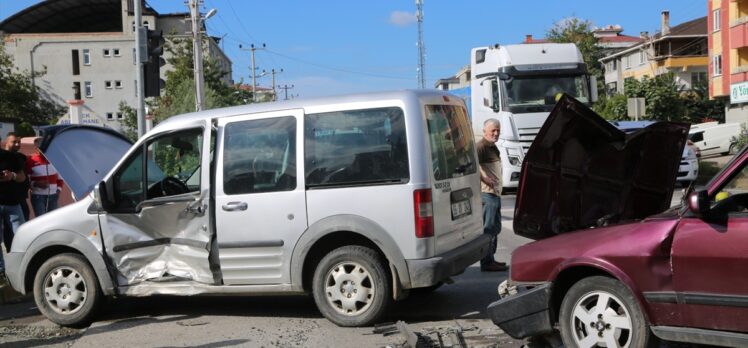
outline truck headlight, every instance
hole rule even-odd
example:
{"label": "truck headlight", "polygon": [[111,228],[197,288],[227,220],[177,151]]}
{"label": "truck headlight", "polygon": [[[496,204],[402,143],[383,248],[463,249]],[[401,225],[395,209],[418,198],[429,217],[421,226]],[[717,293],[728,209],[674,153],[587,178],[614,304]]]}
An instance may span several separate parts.
{"label": "truck headlight", "polygon": [[521,162],[519,158],[515,156],[508,156],[509,162],[512,166],[520,166]]}

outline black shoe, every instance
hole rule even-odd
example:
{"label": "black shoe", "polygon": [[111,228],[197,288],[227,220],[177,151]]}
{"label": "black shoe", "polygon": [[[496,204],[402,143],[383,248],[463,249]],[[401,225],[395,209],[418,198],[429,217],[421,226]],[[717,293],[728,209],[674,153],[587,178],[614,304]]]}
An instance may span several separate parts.
{"label": "black shoe", "polygon": [[508,270],[508,267],[506,263],[500,262],[494,262],[489,264],[481,266],[481,271],[486,272],[503,272]]}

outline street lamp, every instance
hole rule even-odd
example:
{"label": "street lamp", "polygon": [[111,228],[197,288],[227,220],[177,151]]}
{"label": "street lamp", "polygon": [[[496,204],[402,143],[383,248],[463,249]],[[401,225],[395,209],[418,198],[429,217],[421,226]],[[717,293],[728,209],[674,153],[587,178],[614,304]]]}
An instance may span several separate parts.
{"label": "street lamp", "polygon": [[204,16],[201,15],[199,11],[198,0],[190,0],[189,5],[191,13],[193,37],[194,69],[194,74],[196,93],[196,110],[199,111],[204,109],[204,86],[202,48],[202,41],[201,37],[202,21],[211,17],[217,13],[217,9],[212,9]]}

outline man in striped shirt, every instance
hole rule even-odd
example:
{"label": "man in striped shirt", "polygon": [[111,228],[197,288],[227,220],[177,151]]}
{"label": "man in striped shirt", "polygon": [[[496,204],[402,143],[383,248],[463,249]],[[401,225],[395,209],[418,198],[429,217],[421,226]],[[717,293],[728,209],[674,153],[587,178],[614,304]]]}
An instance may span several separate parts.
{"label": "man in striped shirt", "polygon": [[59,176],[55,168],[41,153],[38,147],[41,138],[34,139],[35,153],[27,158],[26,167],[26,171],[29,175],[31,187],[31,201],[35,216],[39,216],[44,214],[57,208],[58,204],[59,193],[62,189],[63,181]]}

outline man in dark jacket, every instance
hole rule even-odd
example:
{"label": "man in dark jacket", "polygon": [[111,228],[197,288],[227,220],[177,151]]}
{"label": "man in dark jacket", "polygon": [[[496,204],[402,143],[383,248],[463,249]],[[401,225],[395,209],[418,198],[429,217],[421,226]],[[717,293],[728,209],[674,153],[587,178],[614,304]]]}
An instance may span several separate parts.
{"label": "man in dark jacket", "polygon": [[[0,149],[0,227],[3,231],[0,234],[0,239],[4,239],[6,220],[10,226],[12,234],[15,234],[19,226],[25,222],[22,209],[18,203],[17,190],[16,184],[26,182],[25,167],[25,163],[21,161],[17,153],[10,152],[4,149]],[[4,277],[5,270],[4,259],[0,251],[0,279]]]}

